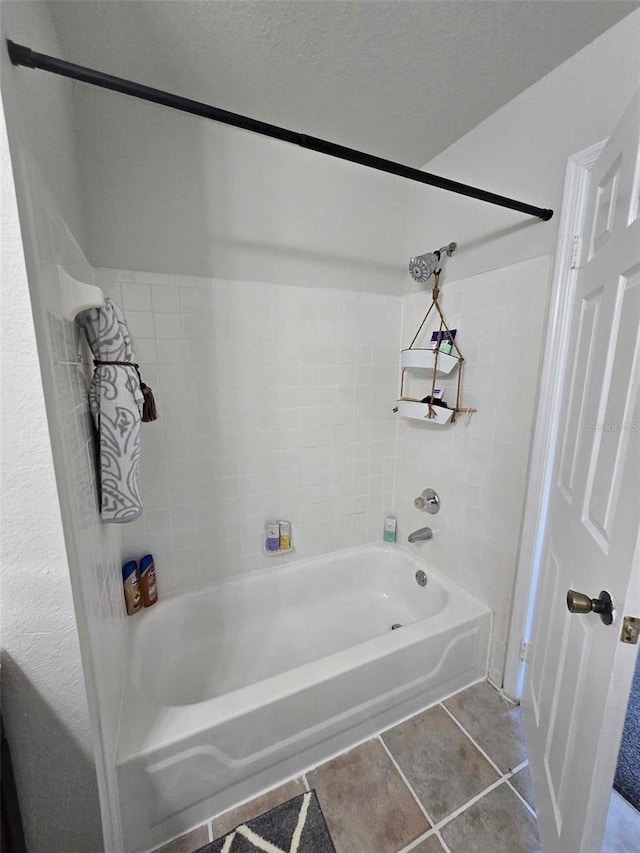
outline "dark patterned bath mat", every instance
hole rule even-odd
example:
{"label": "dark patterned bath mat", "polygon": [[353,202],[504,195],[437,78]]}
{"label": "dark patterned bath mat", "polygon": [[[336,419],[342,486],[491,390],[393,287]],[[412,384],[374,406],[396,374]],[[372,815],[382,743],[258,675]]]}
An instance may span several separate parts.
{"label": "dark patterned bath mat", "polygon": [[314,790],[298,796],[239,826],[232,832],[201,848],[196,853],[336,853]]}
{"label": "dark patterned bath mat", "polygon": [[614,787],[630,804],[640,811],[640,655],[638,655],[627,711],[614,782]]}

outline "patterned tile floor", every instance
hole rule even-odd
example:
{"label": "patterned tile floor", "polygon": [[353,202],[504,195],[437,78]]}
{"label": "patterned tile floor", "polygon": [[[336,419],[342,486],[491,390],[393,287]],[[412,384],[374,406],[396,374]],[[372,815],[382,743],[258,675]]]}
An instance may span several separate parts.
{"label": "patterned tile floor", "polygon": [[507,703],[488,683],[479,683],[458,694],[293,780],[209,822],[159,849],[158,853],[191,853],[206,842],[310,788],[315,788],[337,853],[488,853],[537,853],[541,850],[534,811],[519,709]]}

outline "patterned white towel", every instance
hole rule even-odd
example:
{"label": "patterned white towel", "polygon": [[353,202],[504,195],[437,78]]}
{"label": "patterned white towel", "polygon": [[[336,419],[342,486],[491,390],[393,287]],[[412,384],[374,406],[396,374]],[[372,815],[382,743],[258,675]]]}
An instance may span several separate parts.
{"label": "patterned white towel", "polygon": [[77,316],[77,321],[83,330],[96,361],[132,362],[132,366],[108,364],[98,364],[95,369],[89,391],[89,403],[99,437],[99,484],[101,499],[101,519],[106,522],[127,522],[136,519],[143,511],[140,483],[140,433],[144,398],[141,390],[134,349],[122,310],[112,299],[106,297],[104,307],[85,310]]}

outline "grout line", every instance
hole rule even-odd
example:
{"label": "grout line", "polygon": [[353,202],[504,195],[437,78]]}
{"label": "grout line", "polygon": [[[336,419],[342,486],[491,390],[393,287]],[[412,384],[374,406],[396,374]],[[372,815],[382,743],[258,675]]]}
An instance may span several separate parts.
{"label": "grout line", "polygon": [[213,835],[213,829],[212,825],[213,819],[209,819],[207,823],[208,833],[208,839],[210,843],[214,840]]}
{"label": "grout line", "polygon": [[530,812],[537,821],[537,816],[535,811],[533,808],[520,793],[510,781],[510,779],[505,779],[506,783],[522,802],[524,805]]}
{"label": "grout line", "polygon": [[481,748],[475,740],[443,703],[441,706],[444,710],[454,722],[490,764],[498,773],[501,777],[505,775],[490,757],[485,750]]}
{"label": "grout line", "polygon": [[436,834],[439,840],[442,845],[445,852],[446,853],[451,853],[451,851],[440,832],[436,830]]}
{"label": "grout line", "polygon": [[500,777],[500,778],[453,812],[437,824],[436,829],[439,830],[451,822],[469,808],[474,805],[506,781],[504,777]]}
{"label": "grout line", "polygon": [[474,805],[502,784],[504,783],[509,784],[508,780],[506,776],[502,777],[483,790],[453,812],[434,825],[430,831],[424,834],[399,851],[399,853],[408,853],[420,842],[433,835],[437,836],[443,846],[444,850],[451,853],[441,833],[441,829],[457,818],[469,808]]}
{"label": "grout line", "polygon": [[418,797],[402,769],[389,749],[380,735],[378,735],[377,740],[381,743],[383,748],[391,760],[394,766],[428,822],[431,829],[435,828],[436,823],[431,817]]}
{"label": "grout line", "polygon": [[302,776],[303,782],[307,792],[310,792],[310,788],[307,777],[306,773],[303,773]]}
{"label": "grout line", "polygon": [[398,853],[409,853],[417,847],[421,843],[429,838],[433,837],[437,835],[437,831],[433,827],[426,832],[422,834],[405,846],[398,851]]}
{"label": "grout line", "polygon": [[527,758],[515,767],[511,769],[507,775],[511,776],[516,774],[526,767],[529,763]]}

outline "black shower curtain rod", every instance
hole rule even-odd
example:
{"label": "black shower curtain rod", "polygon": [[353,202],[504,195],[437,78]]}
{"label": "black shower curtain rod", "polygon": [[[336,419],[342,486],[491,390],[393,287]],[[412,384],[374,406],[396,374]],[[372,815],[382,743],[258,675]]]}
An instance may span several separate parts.
{"label": "black shower curtain rod", "polygon": [[13,65],[39,69],[165,106],[225,124],[294,144],[304,148],[422,183],[537,217],[546,221],[553,217],[553,210],[538,207],[465,184],[438,176],[379,157],[237,114],[199,102],[36,52],[27,47],[7,40],[9,56]]}

